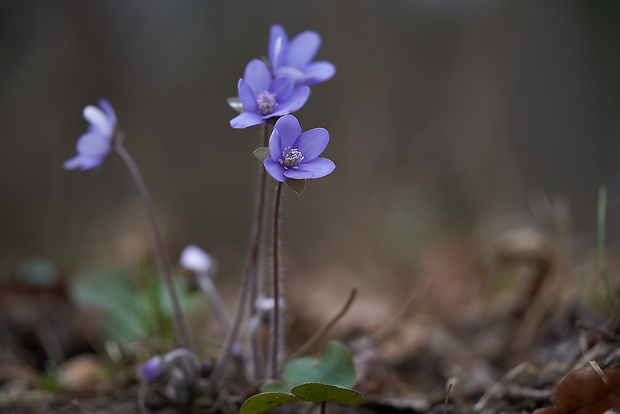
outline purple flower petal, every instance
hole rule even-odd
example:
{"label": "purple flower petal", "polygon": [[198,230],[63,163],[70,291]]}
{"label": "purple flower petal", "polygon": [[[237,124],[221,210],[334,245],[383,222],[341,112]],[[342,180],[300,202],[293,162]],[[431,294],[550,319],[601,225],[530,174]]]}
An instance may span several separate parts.
{"label": "purple flower petal", "polygon": [[84,108],[83,113],[83,117],[90,123],[91,127],[101,134],[106,135],[111,135],[113,130],[113,126],[111,125],[105,112],[98,108],[92,105],[89,105]]}
{"label": "purple flower petal", "polygon": [[326,158],[316,158],[307,162],[303,162],[300,166],[298,171],[308,171],[313,173],[313,178],[320,178],[325,176],[331,173],[335,168],[335,164],[330,160]]}
{"label": "purple flower petal", "polygon": [[278,106],[278,110],[272,113],[271,116],[279,116],[292,113],[296,111],[302,107],[306,102],[309,97],[310,93],[310,88],[306,86],[299,86],[294,88],[290,96],[283,102],[279,102]]}
{"label": "purple flower petal", "polygon": [[78,155],[66,161],[63,164],[63,168],[68,170],[71,169],[79,168],[82,170],[87,170],[95,167],[99,165],[103,162],[104,158],[103,156],[99,157],[91,157],[80,155]]}
{"label": "purple flower petal", "polygon": [[303,154],[305,163],[318,157],[325,149],[329,141],[329,132],[323,128],[316,128],[302,133],[299,138],[295,142],[293,147],[299,150]]}
{"label": "purple flower petal", "polygon": [[306,31],[299,34],[292,39],[288,46],[288,52],[284,63],[288,66],[291,66],[300,68],[313,60],[316,55],[321,44],[321,39],[317,32],[311,31]]}
{"label": "purple flower petal", "polygon": [[299,179],[308,179],[315,178],[314,173],[310,171],[306,171],[299,169],[294,169],[288,168],[290,169],[283,170],[283,174],[288,178]]}
{"label": "purple flower petal", "polygon": [[281,157],[282,151],[281,139],[277,129],[274,129],[269,140],[269,151],[271,156],[275,161]]}
{"label": "purple flower petal", "polygon": [[277,24],[273,24],[270,30],[270,34],[268,54],[268,59],[272,67],[272,70],[274,70],[280,66],[285,52],[288,44],[288,38],[286,33],[282,26]]}
{"label": "purple flower petal", "polygon": [[268,89],[272,80],[270,72],[264,62],[258,59],[253,59],[247,64],[243,78],[253,91],[256,96]]}
{"label": "purple flower petal", "polygon": [[290,75],[293,79],[296,85],[304,85],[305,77],[303,71],[297,68],[284,66],[279,68],[274,72],[275,76]]}
{"label": "purple flower petal", "polygon": [[230,120],[231,127],[238,129],[242,129],[247,127],[256,125],[264,123],[265,121],[261,116],[255,113],[251,112],[245,112]]}
{"label": "purple flower petal", "polygon": [[308,86],[312,86],[319,83],[327,80],[334,76],[336,72],[336,68],[331,62],[325,61],[316,61],[318,62],[313,62],[303,67],[302,71],[304,75],[304,80],[303,84]]}
{"label": "purple flower petal", "polygon": [[108,100],[104,98],[100,98],[98,101],[99,106],[106,114],[110,123],[115,124],[116,124],[117,120],[117,118],[114,110],[111,104]]}
{"label": "purple flower petal", "polygon": [[275,94],[276,98],[276,101],[281,102],[286,100],[290,95],[293,90],[295,83],[294,79],[288,75],[283,75],[277,77],[271,84],[269,90],[270,92]]}
{"label": "purple flower petal", "polygon": [[276,161],[271,158],[266,158],[263,163],[267,171],[272,177],[278,181],[282,182],[286,181],[286,176],[285,178],[283,167]]}
{"label": "purple flower petal", "polygon": [[111,140],[94,132],[87,132],[80,137],[77,142],[76,147],[78,154],[85,156],[94,156],[98,157],[107,155],[111,149]]}
{"label": "purple flower petal", "polygon": [[291,115],[287,115],[280,118],[276,123],[274,127],[278,131],[281,142],[281,148],[282,150],[293,145],[298,137],[301,135],[302,130],[297,118]]}
{"label": "purple flower petal", "polygon": [[246,111],[253,112],[258,112],[258,106],[257,102],[256,97],[250,86],[241,78],[238,83],[238,92],[239,98],[242,104]]}

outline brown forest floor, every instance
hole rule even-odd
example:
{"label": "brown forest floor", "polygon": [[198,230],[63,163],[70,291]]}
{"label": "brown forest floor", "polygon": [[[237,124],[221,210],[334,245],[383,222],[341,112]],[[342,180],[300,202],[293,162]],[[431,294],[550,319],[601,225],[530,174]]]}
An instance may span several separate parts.
{"label": "brown forest floor", "polygon": [[[392,269],[373,269],[379,277],[360,282],[359,277],[338,267],[317,269],[297,276],[288,283],[286,293],[293,321],[289,327],[289,346],[298,346],[340,308],[351,286],[358,285],[360,295],[350,311],[329,334],[349,344],[355,358],[359,379],[355,388],[365,396],[362,404],[354,407],[331,406],[329,412],[376,413],[523,413],[550,406],[539,414],[599,414],[620,404],[620,337],[598,270],[595,251],[575,259],[561,244],[530,229],[521,229],[495,241],[488,251],[464,237],[447,237],[428,247],[422,256],[414,278],[409,272]],[[138,391],[137,372],[144,355],[119,350],[118,361],[110,363],[111,345],[104,346],[90,316],[76,308],[69,300],[63,284],[52,289],[32,289],[7,277],[0,289],[0,413],[139,413],[136,396]],[[156,413],[172,413],[181,411],[162,402],[149,407]],[[611,275],[615,274],[614,248],[607,251]],[[313,279],[315,288],[310,293],[303,283]]]}

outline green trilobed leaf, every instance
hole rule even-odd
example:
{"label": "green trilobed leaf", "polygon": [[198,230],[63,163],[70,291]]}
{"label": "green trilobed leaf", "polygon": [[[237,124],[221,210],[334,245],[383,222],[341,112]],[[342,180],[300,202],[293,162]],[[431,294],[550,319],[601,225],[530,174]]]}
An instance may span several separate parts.
{"label": "green trilobed leaf", "polygon": [[227,99],[227,101],[230,107],[234,110],[239,113],[241,113],[245,112],[245,109],[239,98],[240,97],[232,97]]}
{"label": "green trilobed leaf", "polygon": [[300,196],[301,196],[305,189],[306,185],[306,180],[304,179],[297,179],[287,178],[286,183],[292,190]]}
{"label": "green trilobed leaf", "polygon": [[305,383],[292,388],[291,393],[298,397],[302,400],[314,403],[329,402],[336,402],[344,404],[356,404],[362,401],[362,395],[356,391],[346,388],[319,383]]}
{"label": "green trilobed leaf", "polygon": [[297,397],[291,394],[276,392],[267,392],[255,395],[246,400],[240,409],[239,414],[252,414],[257,413],[289,403],[301,400]]}
{"label": "green trilobed leaf", "polygon": [[270,156],[269,148],[267,147],[261,147],[254,150],[254,156],[262,162],[263,161],[267,158],[271,157]]}
{"label": "green trilobed leaf", "polygon": [[320,358],[310,357],[303,357],[295,359],[288,363],[284,368],[282,374],[282,378],[287,382],[297,385],[307,383],[318,383],[338,386],[346,388],[350,388],[354,386],[356,382],[356,372],[352,357],[349,351],[345,345],[337,341],[329,341],[326,345],[323,353]]}

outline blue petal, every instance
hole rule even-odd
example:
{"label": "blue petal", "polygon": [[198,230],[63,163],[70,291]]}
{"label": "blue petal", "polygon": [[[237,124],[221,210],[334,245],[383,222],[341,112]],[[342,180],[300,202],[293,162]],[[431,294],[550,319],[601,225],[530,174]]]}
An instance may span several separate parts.
{"label": "blue petal", "polygon": [[290,169],[283,170],[284,175],[289,178],[298,179],[308,179],[315,178],[313,173],[309,171],[305,171],[300,169],[296,169],[288,168]]}
{"label": "blue petal", "polygon": [[247,127],[256,125],[264,123],[265,121],[261,116],[255,113],[249,112],[245,112],[230,120],[230,124],[232,128],[238,129],[242,129]]}
{"label": "blue petal", "polygon": [[280,66],[287,48],[288,44],[288,38],[286,33],[282,26],[278,24],[275,24],[271,26],[269,44],[268,55],[268,59],[272,67],[273,72]]}
{"label": "blue petal", "polygon": [[263,161],[263,163],[267,171],[272,177],[278,181],[282,182],[286,181],[286,177],[284,175],[284,171],[282,166],[276,161],[271,158],[268,158]]}
{"label": "blue petal", "polygon": [[290,95],[293,90],[295,82],[291,76],[287,75],[283,75],[277,77],[271,84],[269,90],[270,92],[275,94],[276,101],[279,102],[285,101]]}
{"label": "blue petal", "polygon": [[95,167],[99,165],[104,161],[104,157],[91,157],[80,155],[75,156],[75,157],[65,161],[63,164],[63,169],[72,169],[79,168],[82,170],[87,170]]}
{"label": "blue petal", "polygon": [[305,31],[294,37],[289,44],[288,51],[284,64],[287,66],[291,66],[300,68],[313,60],[316,55],[321,44],[321,38],[316,32],[310,31]]}
{"label": "blue petal", "polygon": [[303,84],[310,86],[320,83],[329,79],[334,76],[336,72],[336,68],[331,62],[325,61],[316,61],[318,62],[313,62],[303,67],[302,71],[304,75],[304,80]]}
{"label": "blue petal", "polygon": [[306,171],[314,173],[312,178],[320,178],[325,176],[331,173],[335,168],[335,164],[330,160],[326,158],[316,158],[307,162],[302,162],[299,167],[299,171]]}
{"label": "blue petal", "polygon": [[111,136],[113,131],[114,127],[110,122],[107,117],[105,112],[98,108],[92,105],[89,105],[84,108],[83,112],[83,116],[90,124],[92,128],[101,134]]}
{"label": "blue petal", "polygon": [[274,129],[269,140],[269,150],[271,157],[275,159],[279,159],[281,157],[282,151],[281,139],[277,129],[274,128]]}
{"label": "blue petal", "polygon": [[303,154],[305,162],[315,159],[324,151],[329,141],[329,132],[323,128],[316,128],[302,133],[294,144],[294,148],[298,149]]}
{"label": "blue petal", "polygon": [[111,140],[108,138],[94,132],[87,132],[80,137],[77,142],[76,147],[78,154],[91,157],[94,156],[96,157],[105,156],[111,151]]}
{"label": "blue petal", "polygon": [[258,106],[257,102],[256,97],[250,86],[241,78],[238,83],[238,92],[239,98],[242,104],[246,111],[253,112],[258,112]]}
{"label": "blue petal", "polygon": [[116,124],[117,120],[117,118],[114,110],[112,106],[109,101],[105,98],[101,98],[97,101],[99,106],[106,114],[110,123]]}
{"label": "blue petal", "polygon": [[287,115],[280,118],[275,124],[274,129],[277,129],[280,137],[281,143],[281,150],[292,146],[301,134],[302,130],[298,120],[293,115]]}
{"label": "blue petal", "polygon": [[306,102],[310,94],[310,88],[306,86],[299,86],[294,88],[290,96],[283,102],[279,102],[277,109],[278,110],[273,113],[269,116],[279,116],[292,113],[296,111],[302,107]]}
{"label": "blue petal", "polygon": [[284,66],[279,68],[274,72],[275,76],[290,75],[294,80],[296,85],[304,85],[305,77],[304,73],[299,69],[291,67]]}
{"label": "blue petal", "polygon": [[247,64],[243,78],[253,91],[256,96],[268,89],[272,80],[270,72],[264,62],[258,59],[253,59]]}

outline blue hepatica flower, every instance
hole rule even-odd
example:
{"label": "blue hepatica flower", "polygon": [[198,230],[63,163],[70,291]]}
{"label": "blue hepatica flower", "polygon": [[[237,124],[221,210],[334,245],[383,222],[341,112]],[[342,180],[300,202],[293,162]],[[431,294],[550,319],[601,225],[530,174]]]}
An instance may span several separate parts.
{"label": "blue hepatica flower", "polygon": [[234,128],[243,128],[264,123],[269,118],[292,113],[301,108],[309,98],[310,88],[306,86],[295,86],[293,78],[287,74],[280,75],[273,79],[265,63],[255,58],[246,65],[244,76],[238,83],[238,90],[239,98],[246,112],[244,112],[231,120],[230,125]]}
{"label": "blue hepatica flower", "polygon": [[295,81],[295,85],[304,85],[311,86],[327,80],[334,76],[336,71],[335,67],[331,62],[325,61],[320,61],[312,62],[316,55],[321,44],[321,37],[315,31],[305,31],[297,35],[289,43],[287,35],[282,26],[276,24],[271,27],[269,44],[268,57],[274,76],[278,76],[284,74],[290,74]]}
{"label": "blue hepatica flower", "polygon": [[297,119],[291,115],[285,115],[277,121],[269,141],[269,149],[270,157],[266,158],[263,163],[269,174],[278,181],[283,182],[288,178],[297,179],[305,179],[320,178],[330,174],[336,167],[331,160],[318,157],[325,149],[329,141],[329,132],[322,128],[317,128],[303,132]]}
{"label": "blue hepatica flower", "polygon": [[64,169],[72,169],[79,168],[82,170],[87,170],[95,167],[102,163],[106,156],[112,151],[113,139],[117,126],[117,119],[114,111],[108,100],[102,98],[98,102],[99,108],[91,105],[86,106],[83,111],[83,116],[90,124],[87,132],[81,135],[76,144],[77,156],[65,161],[63,165]]}

